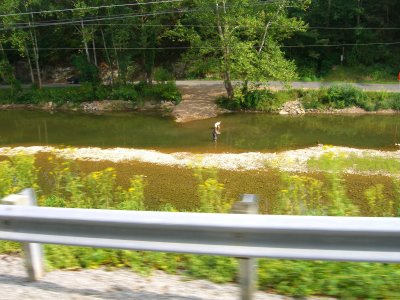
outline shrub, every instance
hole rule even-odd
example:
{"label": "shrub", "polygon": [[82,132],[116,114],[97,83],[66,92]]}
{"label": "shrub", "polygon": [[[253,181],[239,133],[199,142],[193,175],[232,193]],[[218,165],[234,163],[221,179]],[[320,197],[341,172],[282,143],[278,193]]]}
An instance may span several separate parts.
{"label": "shrub", "polygon": [[231,208],[233,202],[225,197],[224,184],[218,182],[217,177],[217,172],[215,169],[211,169],[199,167],[194,168],[194,175],[198,182],[198,193],[200,201],[200,207],[199,211],[207,213],[223,213],[228,212]]}
{"label": "shrub", "polygon": [[29,156],[21,154],[12,157],[8,160],[0,162],[0,198],[13,193],[19,192],[25,188],[38,188],[37,182],[38,174],[38,169],[34,166],[35,160],[34,156]]}
{"label": "shrub", "polygon": [[173,102],[177,104],[181,101],[181,94],[174,82],[161,83],[150,85],[143,81],[138,83],[135,87],[140,97],[147,100],[164,101],[169,101]]}
{"label": "shrub", "polygon": [[377,184],[373,186],[364,191],[364,195],[367,201],[369,209],[370,216],[381,217],[392,217],[396,215],[394,205],[394,201],[385,199],[384,190],[384,186],[381,184]]}
{"label": "shrub", "polygon": [[283,102],[282,97],[279,101],[272,92],[268,90],[254,90],[248,91],[244,93],[238,90],[239,91],[235,91],[235,98],[232,100],[237,103],[236,105],[243,109],[255,110],[271,112],[279,108]]}
{"label": "shrub", "polygon": [[400,93],[390,93],[388,96],[388,100],[390,104],[390,108],[397,110],[400,110]]}
{"label": "shrub", "polygon": [[326,96],[326,90],[305,90],[301,91],[300,95],[302,95],[301,100],[302,104],[305,109],[318,109],[323,107],[322,99]]}
{"label": "shrub", "polygon": [[157,67],[154,73],[154,79],[158,82],[164,83],[168,81],[172,81],[174,79],[172,73],[168,70],[164,68],[160,67],[158,69]]}
{"label": "shrub", "polygon": [[11,90],[12,89],[0,89],[0,103],[2,104],[6,104],[13,103],[15,101],[15,97]]}
{"label": "shrub", "polygon": [[[126,191],[122,191],[120,198],[122,199],[119,205],[119,209],[128,210],[145,210],[144,199],[144,177],[140,175],[136,175],[131,180],[129,189]],[[169,209],[174,209],[170,205]]]}
{"label": "shrub", "polygon": [[135,102],[136,102],[138,98],[138,94],[135,88],[135,86],[131,85],[121,85],[123,86],[114,87],[111,93],[111,98],[117,100],[129,100]]}
{"label": "shrub", "polygon": [[217,105],[223,108],[230,110],[240,110],[241,108],[240,102],[236,98],[232,100],[225,96],[219,96],[216,101]]}
{"label": "shrub", "polygon": [[87,61],[86,57],[83,55],[78,55],[80,56],[75,56],[72,61],[75,68],[79,70],[80,76],[80,81],[83,82],[87,82],[96,85],[100,84],[100,82],[99,69],[93,64]]}
{"label": "shrub", "polygon": [[360,89],[350,85],[337,85],[330,87],[327,91],[326,97],[328,104],[335,108],[339,108],[339,109],[347,107],[359,105],[365,101],[365,93]]}
{"label": "shrub", "polygon": [[330,202],[330,206],[328,210],[328,215],[337,216],[347,216],[358,215],[359,212],[358,207],[353,204],[347,196],[346,191],[344,184],[344,180],[341,175],[346,167],[346,161],[343,156],[340,152],[338,155],[332,152],[327,152],[321,156],[316,160],[311,158],[308,163],[309,167],[313,168],[317,164],[319,170],[325,171],[329,184],[329,188],[327,191],[327,195]]}
{"label": "shrub", "polygon": [[109,99],[111,92],[111,87],[107,85],[100,85],[96,86],[94,91],[95,99],[100,100],[102,100]]}
{"label": "shrub", "polygon": [[283,173],[282,176],[282,182],[283,186],[278,194],[278,199],[279,207],[275,213],[278,214],[301,215],[326,215],[322,200],[322,191],[323,183],[320,181],[311,177],[295,175],[290,175]]}

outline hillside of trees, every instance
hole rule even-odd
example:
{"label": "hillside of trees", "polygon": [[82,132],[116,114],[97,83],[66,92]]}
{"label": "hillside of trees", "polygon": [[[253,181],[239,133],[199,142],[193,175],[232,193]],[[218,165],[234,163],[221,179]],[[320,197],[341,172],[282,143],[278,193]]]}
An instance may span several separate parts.
{"label": "hillside of trees", "polygon": [[245,0],[181,0],[139,1],[114,0],[110,1],[92,0],[55,1],[43,0],[2,0],[0,4],[0,76],[3,82],[9,83],[16,79],[41,85],[55,67],[73,66],[83,79],[93,80],[100,72],[107,75],[109,79],[125,82],[133,78],[141,78],[151,83],[155,76],[166,79],[199,78],[224,78],[228,96],[234,96],[231,80],[241,78],[247,82],[272,79],[285,81],[295,79],[312,80],[326,78],[334,71],[346,73],[344,79],[352,78],[352,72],[361,73],[373,80],[395,80],[400,67],[399,61],[400,55],[400,1],[345,0]]}

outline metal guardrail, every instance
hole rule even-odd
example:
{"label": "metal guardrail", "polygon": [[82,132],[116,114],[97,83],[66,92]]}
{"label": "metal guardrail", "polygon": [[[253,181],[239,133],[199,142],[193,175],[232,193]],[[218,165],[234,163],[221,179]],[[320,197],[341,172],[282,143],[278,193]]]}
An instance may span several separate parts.
{"label": "metal guardrail", "polygon": [[[246,258],[267,257],[271,258],[379,262],[400,262],[400,218],[339,217],[290,216],[242,214],[175,213],[169,212],[127,211],[38,207],[26,205],[0,205],[0,239],[34,243],[43,243],[125,249],[219,255]],[[20,197],[32,197],[32,193],[26,190],[23,195],[16,195],[5,198],[5,203],[25,202]],[[248,195],[236,207],[236,212],[249,212],[247,205],[254,200]]]}

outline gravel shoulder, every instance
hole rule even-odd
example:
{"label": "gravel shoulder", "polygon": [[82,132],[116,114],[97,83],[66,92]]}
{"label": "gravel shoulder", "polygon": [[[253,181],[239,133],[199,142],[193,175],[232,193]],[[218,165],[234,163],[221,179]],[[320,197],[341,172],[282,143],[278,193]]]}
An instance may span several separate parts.
{"label": "gravel shoulder", "polygon": [[[89,269],[74,271],[66,271],[60,270],[49,272],[38,282],[28,282],[21,257],[0,255],[0,287],[2,300],[30,300],[34,299],[49,300],[73,300],[104,299],[124,300],[128,299],[153,300],[216,300],[239,299],[240,291],[236,284],[215,284],[205,280],[190,280],[186,277],[175,275],[169,275],[160,271],[155,271],[150,277],[144,277],[126,269],[120,269],[112,271],[107,271],[100,269]],[[255,300],[288,300],[293,298],[265,293],[260,291],[255,294]]]}

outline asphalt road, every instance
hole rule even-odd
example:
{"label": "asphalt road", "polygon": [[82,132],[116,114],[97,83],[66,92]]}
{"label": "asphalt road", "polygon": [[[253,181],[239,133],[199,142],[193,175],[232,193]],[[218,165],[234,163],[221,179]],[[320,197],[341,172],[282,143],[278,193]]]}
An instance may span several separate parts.
{"label": "asphalt road", "polygon": [[[400,84],[385,84],[363,83],[354,83],[322,82],[300,82],[296,81],[289,84],[292,88],[301,89],[299,88],[312,89],[318,89],[324,87],[329,87],[333,85],[346,84],[354,86],[366,91],[379,91],[396,92],[400,92]],[[223,87],[223,80],[179,80],[175,82],[177,85],[186,86],[219,86]],[[51,83],[42,85],[45,87],[64,87],[79,86],[79,84],[57,83]],[[260,83],[260,84],[269,86],[275,88],[280,89],[284,89],[285,87],[283,83],[276,81],[270,81],[272,82]],[[3,89],[10,87],[5,85],[0,85],[0,88]],[[24,89],[31,85],[23,85]],[[234,83],[239,83],[239,81],[234,81]]]}

